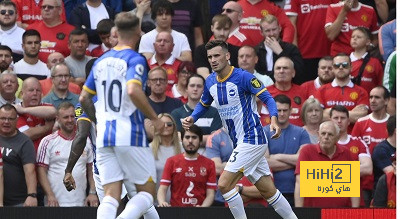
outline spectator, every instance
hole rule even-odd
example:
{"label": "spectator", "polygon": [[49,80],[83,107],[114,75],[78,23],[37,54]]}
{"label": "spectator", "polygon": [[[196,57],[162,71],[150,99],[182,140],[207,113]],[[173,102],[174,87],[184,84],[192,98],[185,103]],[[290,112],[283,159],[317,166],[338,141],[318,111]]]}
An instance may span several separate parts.
{"label": "spectator", "polygon": [[373,207],[390,208],[396,208],[396,156],[395,154],[391,159],[392,161],[393,171],[388,172],[381,176],[378,181],[374,195],[374,197],[372,205]]}
{"label": "spectator", "polygon": [[[61,53],[57,52],[53,52],[55,53],[51,53],[48,57],[47,63],[47,67],[50,71],[51,70],[53,66],[54,66],[61,63],[65,63],[65,61],[64,57]],[[42,89],[42,96],[46,96],[51,90],[52,88],[52,80],[50,76],[49,78],[45,79],[39,81],[41,85]],[[71,92],[75,94],[80,94],[81,90],[81,89],[77,84],[70,82],[69,81],[68,90]]]}
{"label": "spectator", "polygon": [[0,45],[0,73],[2,73],[7,70],[12,70],[13,66],[11,66],[12,62],[13,62],[12,51],[10,47],[4,45]]}
{"label": "spectator", "polygon": [[295,192],[295,207],[307,207],[330,208],[353,207],[359,207],[360,201],[360,197],[300,197],[300,169],[301,161],[352,161],[351,153],[348,148],[343,147],[336,145],[336,144],[339,139],[339,127],[331,121],[325,121],[320,126],[318,136],[319,134],[319,143],[307,145],[301,149],[297,163],[295,173],[296,177]]}
{"label": "spectator", "polygon": [[388,20],[389,14],[389,10],[388,5],[390,0],[389,1],[385,0],[376,0],[372,1],[368,0],[359,0],[359,2],[360,2],[367,5],[372,7],[377,15],[378,17],[378,22],[379,24],[386,23]]}
{"label": "spectator", "polygon": [[170,97],[177,98],[179,98],[182,102],[184,104],[188,102],[188,97],[186,87],[187,89],[188,78],[196,72],[195,67],[193,62],[184,61],[179,65],[178,70],[178,82],[172,86]]}
{"label": "spectator", "polygon": [[68,47],[70,50],[70,55],[65,58],[65,62],[69,68],[71,73],[72,78],[71,81],[80,86],[82,86],[86,79],[86,74],[84,70],[86,65],[88,61],[93,57],[85,55],[88,47],[88,36],[83,30],[79,29],[74,30],[69,33]]}
{"label": "spectator", "polygon": [[1,106],[7,103],[12,104],[17,104],[21,103],[21,99],[17,98],[16,95],[19,86],[18,84],[18,80],[15,74],[9,73],[2,73],[0,76],[0,106]]}
{"label": "spectator", "polygon": [[366,50],[371,43],[371,38],[372,36],[369,30],[363,27],[357,27],[353,31],[350,43],[355,52],[350,53],[350,58],[352,63],[351,76],[354,83],[364,88],[368,93],[375,87],[382,84],[383,76],[383,69],[381,61],[375,57],[371,57],[371,54]]}
{"label": "spectator", "polygon": [[[181,154],[181,147],[182,149],[181,143],[175,121],[174,120],[171,115],[166,113],[164,113],[157,115],[165,124],[164,130],[160,133],[155,136],[150,144],[155,161],[156,171],[157,175],[157,179],[156,190],[158,190],[163,172],[167,159],[176,155]],[[170,190],[167,191],[166,201],[169,201],[171,196]]]}
{"label": "spectator", "polygon": [[315,98],[318,99],[325,109],[324,110],[324,120],[328,120],[330,108],[336,105],[344,105],[349,111],[350,123],[353,124],[360,118],[368,114],[368,95],[364,88],[354,84],[350,79],[351,64],[349,56],[343,53],[338,53],[333,59],[333,71],[336,78],[330,83],[326,84],[322,86],[317,90],[315,94]]}
{"label": "spectator", "polygon": [[182,106],[182,102],[178,99],[170,97],[166,95],[167,83],[167,73],[165,69],[159,66],[150,70],[148,74],[147,86],[151,88],[151,93],[148,97],[148,101],[154,110],[157,114],[164,113],[168,113],[170,114],[173,110]]}
{"label": "spectator", "polygon": [[88,49],[91,50],[98,45],[102,43],[98,34],[96,31],[97,26],[100,21],[104,19],[109,19],[114,20],[115,16],[114,10],[110,7],[103,4],[101,0],[88,0],[82,4],[77,5],[72,11],[69,19],[69,23],[77,28],[84,30],[86,32],[88,40],[90,44]]}
{"label": "spectator", "polygon": [[396,19],[382,25],[379,30],[378,36],[380,53],[382,56],[384,61],[386,62],[389,56],[396,48]]}
{"label": "spectator", "polygon": [[287,15],[295,28],[295,35],[293,43],[295,45],[299,48],[304,62],[304,81],[309,81],[318,76],[318,65],[321,58],[329,54],[331,42],[328,40],[327,36],[320,33],[324,28],[327,9],[330,4],[337,3],[339,0],[326,0],[322,1],[318,0],[309,0],[305,1],[301,0],[292,0],[287,2],[284,8]]}
{"label": "spectator", "polygon": [[0,107],[0,143],[2,147],[3,154],[4,188],[4,206],[37,206],[38,202],[36,196],[37,181],[35,169],[35,149],[31,140],[27,136],[23,134],[16,128],[17,120],[17,111],[11,104],[6,104]]}
{"label": "spectator", "polygon": [[37,21],[29,25],[26,29],[33,29],[37,30],[40,34],[42,38],[41,46],[39,55],[39,59],[43,62],[47,62],[48,55],[54,52],[61,52],[66,58],[70,53],[68,46],[68,35],[75,27],[67,23],[66,23],[62,16],[62,0],[43,0],[43,4],[41,12],[42,17],[42,21]]}
{"label": "spectator", "polygon": [[156,28],[156,24],[154,20],[152,19],[151,14],[151,4],[154,2],[151,0],[134,0],[134,2],[136,6],[131,12],[133,14],[137,16],[141,21],[141,27],[142,33],[147,33],[155,28]]}
{"label": "spectator", "polygon": [[166,70],[167,74],[167,87],[166,92],[171,94],[172,86],[178,82],[178,69],[181,62],[180,60],[175,58],[172,53],[175,44],[174,43],[172,35],[168,32],[159,32],[157,35],[155,40],[153,44],[154,45],[155,53],[148,61],[151,70],[152,69],[157,66],[161,66]]}
{"label": "spectator", "polygon": [[300,116],[304,125],[303,128],[306,130],[309,135],[311,144],[317,144],[318,142],[318,133],[319,127],[322,122],[323,116],[323,109],[321,106],[320,102],[316,99],[312,97],[309,97],[303,104],[302,108],[301,109],[301,114]]}
{"label": "spectator", "polygon": [[114,22],[110,19],[102,19],[97,25],[96,32],[98,35],[100,39],[101,43],[102,44],[92,49],[91,53],[90,51],[90,56],[95,57],[99,57],[113,47],[110,41],[110,37],[111,35],[110,33],[113,26],[114,28]]}
{"label": "spectator", "polygon": [[[275,83],[267,88],[267,89],[273,97],[277,96],[279,94],[283,94],[290,98],[292,102],[292,111],[290,117],[290,123],[299,126],[303,126],[303,124],[300,117],[300,113],[301,107],[303,103],[307,98],[304,92],[299,85],[292,83],[292,79],[293,79],[296,73],[294,68],[294,64],[290,58],[286,57],[279,57],[275,63],[274,70]],[[262,110],[262,118],[269,114],[269,112]]]}
{"label": "spectator", "polygon": [[[77,185],[74,191],[69,192],[65,190],[62,181],[64,175],[63,170],[65,169],[71,149],[71,145],[76,133],[74,106],[70,103],[62,103],[57,111],[57,121],[60,127],[59,130],[43,138],[40,144],[37,155],[37,161],[38,179],[46,195],[46,206],[53,207],[61,206],[62,207],[83,206],[87,205],[97,207],[98,199],[95,193],[95,188],[92,169],[93,155],[90,142],[88,142],[74,170],[74,178]],[[87,180],[88,178],[90,190],[89,195],[86,197]]]}
{"label": "spectator", "polygon": [[390,172],[394,170],[393,166],[391,164],[390,158],[396,154],[396,115],[389,117],[387,124],[388,138],[377,145],[374,150],[372,154],[372,158],[374,167],[373,172],[374,170],[374,189],[379,178],[384,174]]}
{"label": "spectator", "polygon": [[241,6],[244,12],[242,18],[240,22],[240,26],[243,33],[250,38],[250,40],[253,44],[250,46],[256,46],[264,40],[262,35],[260,33],[261,24],[260,20],[268,14],[276,17],[279,22],[278,26],[282,27],[282,41],[289,43],[293,43],[295,33],[295,29],[283,10],[270,1],[260,0],[239,0],[238,2]]}
{"label": "spectator", "polygon": [[39,60],[39,52],[41,41],[41,36],[38,31],[34,30],[26,30],[22,36],[24,55],[23,59],[14,64],[14,70],[18,77],[24,80],[29,77],[34,77],[38,79],[38,80],[47,78],[50,76],[50,72],[45,63]]}
{"label": "spectator", "polygon": [[253,74],[256,78],[262,82],[265,87],[269,86],[275,83],[273,81],[268,75],[263,75],[258,72],[255,68],[258,62],[258,57],[256,51],[254,47],[248,46],[245,45],[240,48],[238,52],[238,67],[243,69]]}
{"label": "spectator", "polygon": [[383,86],[389,90],[390,94],[390,99],[388,104],[387,111],[390,115],[394,115],[396,112],[396,51],[394,51],[389,57],[385,66],[383,84]]}
{"label": "spectator", "polygon": [[170,2],[166,0],[158,0],[152,8],[152,17],[156,22],[156,28],[142,36],[140,42],[138,51],[148,59],[149,59],[154,55],[155,51],[153,43],[155,42],[156,37],[158,33],[163,31],[171,33],[172,36],[177,45],[175,45],[172,53],[174,57],[182,61],[192,61],[192,55],[189,43],[187,37],[182,33],[176,31],[172,29],[172,16],[174,15],[174,11]]}
{"label": "spectator", "polygon": [[53,10],[56,7],[60,8],[62,21],[66,21],[65,10],[64,6],[63,1],[59,0],[56,0],[57,6],[54,4],[50,4],[55,2],[51,1],[37,0],[11,0],[16,4],[17,8],[16,6],[18,13],[18,25],[22,27],[24,29],[26,29],[29,25],[42,20],[42,11],[45,10],[46,6],[50,6],[49,10]]}
{"label": "spectator", "polygon": [[[373,34],[377,34],[379,29],[377,25],[377,17],[375,11],[369,6],[365,5],[361,3],[357,0],[345,0],[329,6],[327,11],[325,25],[325,31],[328,38],[332,43],[330,53],[331,56],[335,56],[339,53],[343,52],[348,55],[351,53],[350,39],[354,27],[363,26],[370,30]],[[376,37],[374,36],[373,42],[376,47],[375,41]]]}
{"label": "spectator", "polygon": [[17,26],[16,22],[17,18],[17,12],[15,3],[11,1],[2,1],[0,4],[0,45],[8,46],[12,49],[14,61],[15,62],[19,61],[23,56],[22,41],[22,36],[25,30]]}
{"label": "spectator", "polygon": [[[172,111],[172,116],[176,122],[178,132],[183,130],[182,124],[182,120],[188,116],[191,115],[194,110],[196,105],[200,103],[200,99],[204,89],[205,81],[199,74],[194,74],[188,78],[188,82],[186,87],[188,95],[188,102],[184,105]],[[209,110],[200,117],[195,124],[201,128],[203,136],[201,143],[200,153],[204,152],[203,146],[206,145],[207,140],[209,136],[212,132],[217,130],[222,127],[222,122],[220,117],[216,108],[210,106]]]}
{"label": "spectator", "polygon": [[326,84],[331,83],[335,77],[335,76],[332,70],[333,70],[333,58],[330,56],[326,56],[322,58],[321,58],[318,63],[318,76],[315,80],[304,82],[301,86],[305,91],[307,97],[314,96],[316,91],[323,85]]}
{"label": "spectator", "polygon": [[[232,45],[240,47],[244,45],[251,45],[253,44],[247,36],[241,32],[240,26],[240,22],[242,18],[243,12],[242,8],[238,2],[234,1],[228,1],[223,5],[222,9],[222,13],[230,18],[232,25],[230,26],[228,38],[227,38],[226,42]],[[216,38],[211,37],[211,40]]]}
{"label": "spectator", "polygon": [[68,102],[72,104],[74,106],[79,103],[79,97],[78,95],[73,93],[68,90],[69,82],[69,80],[71,76],[69,67],[64,63],[59,63],[61,64],[56,64],[51,70],[52,89],[42,100],[43,102],[51,104],[56,108],[58,108],[60,104],[64,102]]}
{"label": "spectator", "polygon": [[35,78],[30,77],[24,80],[22,87],[22,101],[21,105],[16,105],[16,108],[19,115],[17,125],[18,130],[26,135],[34,142],[35,149],[37,149],[42,138],[51,133],[54,123],[54,119],[56,115],[56,109],[52,105],[48,104],[41,103],[41,87],[39,81]]}
{"label": "spectator", "polygon": [[3,164],[2,153],[0,150],[0,207],[3,207],[4,205],[4,181],[3,168]]}
{"label": "spectator", "polygon": [[[202,141],[202,131],[198,126],[193,125],[187,130],[183,130],[181,136],[184,152],[167,159],[158,191],[157,196],[159,207],[209,207],[213,203],[216,186],[216,176],[214,163],[209,159],[201,155],[197,152]],[[166,200],[166,193],[169,186],[171,186],[171,200],[169,204]]]}
{"label": "spectator", "polygon": [[363,140],[360,139],[356,136],[352,136],[347,133],[349,124],[350,126],[349,117],[349,112],[343,105],[337,105],[332,107],[330,113],[330,119],[340,128],[340,133],[339,140],[337,144],[341,146],[347,147],[351,153],[352,157],[354,161],[360,161],[360,175],[362,179],[360,180],[361,184],[363,203],[362,201],[361,206],[368,206],[371,200],[372,194],[371,190],[365,186],[366,184],[364,179],[363,181],[363,177],[366,177],[372,174],[372,162],[370,153],[368,147]]}
{"label": "spectator", "polygon": [[[229,29],[232,24],[232,22],[227,15],[215,15],[211,22],[211,30],[214,35],[210,38],[220,40],[227,42],[228,48],[229,53],[230,51],[230,62],[233,66],[237,66],[238,63],[237,56],[239,48],[240,47],[230,44],[227,40],[229,36]],[[194,61],[197,69],[197,73],[206,78],[209,76],[212,71],[210,64],[208,61],[206,48],[204,44],[197,47],[194,54]],[[233,3],[236,4],[238,3]]]}
{"label": "spectator", "polygon": [[273,174],[275,183],[277,188],[288,201],[291,206],[294,206],[294,197],[295,181],[296,181],[294,173],[299,153],[303,145],[311,143],[308,133],[300,127],[290,124],[289,119],[292,110],[291,105],[291,100],[286,96],[281,94],[274,97],[276,103],[278,112],[278,125],[282,131],[280,138],[274,139],[270,138],[273,134],[270,130],[270,125],[264,126],[264,132],[266,133],[268,141],[269,156],[267,156],[268,163]]}
{"label": "spectator", "polygon": [[280,39],[281,28],[276,17],[272,15],[268,15],[260,20],[260,26],[261,32],[264,38],[262,42],[257,45],[257,54],[259,58],[259,61],[256,67],[257,71],[261,73],[267,75],[272,76],[272,72],[274,68],[274,65],[278,58],[285,56],[290,58],[294,62],[294,66],[296,73],[293,83],[300,84],[304,82],[303,67],[303,60],[299,50],[296,46],[290,43],[285,42]]}

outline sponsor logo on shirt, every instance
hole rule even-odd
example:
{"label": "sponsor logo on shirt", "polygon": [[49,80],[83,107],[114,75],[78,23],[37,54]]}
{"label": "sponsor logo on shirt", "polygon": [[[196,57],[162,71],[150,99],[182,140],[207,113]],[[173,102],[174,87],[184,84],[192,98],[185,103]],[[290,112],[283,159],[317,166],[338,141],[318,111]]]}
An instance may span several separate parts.
{"label": "sponsor logo on shirt", "polygon": [[30,15],[24,14],[26,15],[22,15],[22,20],[42,20],[42,19],[41,15]]}
{"label": "sponsor logo on shirt", "polygon": [[56,156],[60,156],[60,151],[56,151],[55,154]]}
{"label": "sponsor logo on shirt", "polygon": [[317,5],[303,4],[301,4],[301,12],[302,14],[311,13],[312,10],[324,9],[328,8],[329,5],[325,5],[321,4]]}
{"label": "sponsor logo on shirt", "polygon": [[176,168],[175,172],[178,173],[182,172],[182,168]]}
{"label": "sponsor logo on shirt", "polygon": [[42,50],[44,48],[52,48],[56,46],[56,42],[51,42],[47,40],[42,40],[41,42],[41,46]]}
{"label": "sponsor logo on shirt", "polygon": [[355,104],[354,102],[350,101],[335,101],[331,100],[333,101],[327,101],[327,106],[341,105],[344,106],[354,106]]}
{"label": "sponsor logo on shirt", "polygon": [[188,172],[185,173],[185,176],[188,177],[196,177],[196,173],[194,173],[193,168],[194,167],[188,167]]}

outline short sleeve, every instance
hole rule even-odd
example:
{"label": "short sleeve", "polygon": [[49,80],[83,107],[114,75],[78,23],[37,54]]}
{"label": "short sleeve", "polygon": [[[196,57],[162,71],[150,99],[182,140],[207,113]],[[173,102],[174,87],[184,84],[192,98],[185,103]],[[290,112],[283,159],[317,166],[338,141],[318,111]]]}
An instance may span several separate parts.
{"label": "short sleeve", "polygon": [[37,155],[36,161],[38,166],[43,166],[47,167],[49,165],[50,153],[51,147],[51,143],[46,137],[42,139],[39,145]]}
{"label": "short sleeve", "polygon": [[372,158],[374,166],[375,166],[381,170],[383,171],[384,168],[391,165],[392,163],[386,152],[383,147],[382,147],[378,145],[378,146],[375,147],[373,153]]}
{"label": "short sleeve", "polygon": [[173,162],[172,157],[171,157],[167,159],[163,172],[162,177],[160,182],[160,186],[161,185],[169,186],[171,184],[172,178]]}
{"label": "short sleeve", "polygon": [[147,78],[148,67],[146,59],[142,56],[138,56],[134,58],[132,58],[130,59],[128,65],[127,73],[126,75],[126,79],[127,83],[129,83],[133,80],[139,82],[141,86],[142,85],[146,82]]}
{"label": "short sleeve", "polygon": [[35,161],[35,157],[36,153],[34,145],[32,141],[31,141],[28,137],[23,144],[22,148],[20,151],[21,154],[18,155],[21,157],[21,162],[23,165],[31,163],[33,164],[37,163]]}
{"label": "short sleeve", "polygon": [[213,161],[209,160],[209,170],[207,170],[211,173],[208,175],[207,184],[207,189],[212,189],[216,190],[217,189],[216,176],[216,172],[215,165]]}
{"label": "short sleeve", "polygon": [[206,143],[206,154],[207,158],[211,159],[217,157],[221,158],[220,146],[220,142],[218,138],[217,133],[220,133],[220,129],[209,136]]}

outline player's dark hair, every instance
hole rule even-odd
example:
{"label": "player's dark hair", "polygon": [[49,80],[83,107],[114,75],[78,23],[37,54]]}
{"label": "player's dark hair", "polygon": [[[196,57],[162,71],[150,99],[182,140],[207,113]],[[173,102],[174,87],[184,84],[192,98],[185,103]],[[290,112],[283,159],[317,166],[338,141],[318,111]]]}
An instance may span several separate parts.
{"label": "player's dark hair", "polygon": [[282,104],[288,104],[290,108],[291,106],[291,101],[289,97],[283,94],[280,94],[274,97],[275,102],[278,102]]}
{"label": "player's dark hair", "polygon": [[115,24],[114,23],[111,19],[102,19],[97,25],[96,31],[98,35],[110,34],[110,32],[112,28]]}
{"label": "player's dark hair", "polygon": [[40,33],[36,30],[34,29],[30,29],[28,30],[27,30],[23,33],[22,38],[23,43],[24,43],[26,38],[30,36],[38,36],[40,41],[41,39]]}
{"label": "player's dark hair", "polygon": [[60,110],[62,109],[65,110],[71,108],[71,107],[74,108],[74,105],[72,103],[68,102],[62,102],[57,108],[57,115],[58,115]]}
{"label": "player's dark hair", "polygon": [[174,16],[174,11],[172,5],[172,3],[166,0],[159,0],[152,6],[151,13],[151,17],[154,21],[156,19],[157,15],[161,15],[165,13],[165,14],[169,15]]}
{"label": "player's dark hair", "polygon": [[345,106],[341,105],[336,105],[332,107],[329,113],[330,118],[332,117],[333,111],[341,112],[346,114],[347,118],[349,118],[349,112],[347,108]]}
{"label": "player's dark hair", "polygon": [[228,51],[228,46],[226,42],[221,40],[212,40],[208,42],[205,46],[206,50],[209,50],[219,46],[223,48],[222,49],[225,51]]}
{"label": "player's dark hair", "polygon": [[198,77],[196,78],[201,78],[202,80],[203,87],[205,84],[205,79],[200,75],[196,73],[192,74],[189,78],[188,76],[186,87],[187,89],[189,84],[189,83],[191,79],[191,78]]}
{"label": "player's dark hair", "polygon": [[5,45],[0,45],[0,50],[6,50],[10,52],[11,55],[12,53],[12,52],[11,48]]}
{"label": "player's dark hair", "polygon": [[396,115],[391,115],[393,116],[390,116],[387,122],[387,126],[388,136],[392,136],[393,135],[396,128]]}
{"label": "player's dark hair", "polygon": [[16,108],[11,104],[9,103],[7,103],[3,105],[0,107],[0,110],[3,109],[6,111],[8,111],[12,110],[18,115]]}
{"label": "player's dark hair", "polygon": [[203,138],[203,133],[201,129],[201,128],[196,125],[192,124],[194,125],[190,126],[188,130],[182,129],[181,134],[181,140],[185,139],[184,138],[185,132],[188,131],[194,133],[199,137],[200,143],[202,142]]}
{"label": "player's dark hair", "polygon": [[378,88],[383,89],[384,93],[383,98],[385,99],[389,99],[390,97],[390,91],[389,93],[388,89],[381,85],[379,85],[375,87],[372,89]]}

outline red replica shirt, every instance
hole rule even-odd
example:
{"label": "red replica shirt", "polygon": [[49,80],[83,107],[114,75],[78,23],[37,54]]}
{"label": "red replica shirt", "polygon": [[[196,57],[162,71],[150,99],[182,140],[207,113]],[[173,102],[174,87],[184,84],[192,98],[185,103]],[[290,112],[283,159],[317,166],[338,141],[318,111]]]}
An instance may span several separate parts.
{"label": "red replica shirt", "polygon": [[[240,47],[246,45],[253,45],[253,44],[249,38],[243,33],[241,31],[239,27],[237,28],[229,34],[228,39],[227,38],[226,42],[232,45]],[[210,41],[215,39],[215,37],[213,36],[211,36]]]}
{"label": "red replica shirt", "polygon": [[191,207],[202,204],[206,196],[207,189],[216,189],[216,178],[215,165],[213,161],[201,155],[194,159],[185,158],[183,153],[174,156],[167,159],[160,184],[160,185],[171,186],[171,197],[170,204],[174,207]]}
{"label": "red replica shirt", "polygon": [[62,53],[65,57],[69,56],[70,52],[68,45],[68,37],[71,31],[75,29],[75,27],[65,22],[61,24],[54,27],[47,27],[42,20],[33,24],[29,25],[27,29],[35,29],[40,33],[41,37],[41,48],[39,54],[39,58],[42,62],[47,63],[47,59],[49,55],[54,52],[58,52]]}
{"label": "red replica shirt", "polygon": [[[353,50],[350,45],[350,41],[352,32],[357,26],[362,26],[370,30],[373,34],[377,34],[379,30],[377,19],[377,15],[372,7],[365,5],[359,2],[357,8],[353,8],[348,12],[344,21],[342,25],[341,31],[334,41],[332,42],[330,55],[334,57],[337,53],[344,52],[349,55]],[[325,24],[325,27],[330,26],[336,19],[343,6],[344,2],[340,2],[336,4],[332,4],[328,7]]]}
{"label": "red replica shirt", "polygon": [[337,143],[339,146],[343,146],[348,148],[354,161],[358,161],[360,156],[361,157],[364,156],[371,157],[368,147],[364,142],[356,137],[354,137],[350,135],[348,135],[347,139],[344,141],[340,141]]}
{"label": "red replica shirt", "polygon": [[253,5],[246,0],[239,0],[238,2],[241,6],[243,10],[243,14],[242,18],[240,22],[240,29],[243,34],[249,38],[252,43],[250,46],[255,46],[264,40],[264,38],[261,33],[259,24],[261,19],[262,18],[269,14],[273,15],[277,18],[280,25],[282,29],[282,40],[289,43],[293,42],[295,30],[294,27],[285,13],[282,9],[273,3],[269,1],[265,0],[259,2]]}
{"label": "red replica shirt", "polygon": [[[322,151],[319,144],[310,144],[302,147],[301,152],[300,150],[299,156],[296,167],[295,174],[300,174],[300,161],[353,161],[350,151],[345,147],[340,146],[336,146],[336,150],[331,160],[323,151]],[[351,201],[349,197],[304,197],[304,203],[303,207],[333,208],[351,207]]]}
{"label": "red replica shirt", "polygon": [[[383,75],[383,68],[381,63],[377,58],[371,57],[370,58],[370,59],[366,65],[362,74],[360,86],[364,88],[367,91],[368,95],[370,91],[375,87],[379,85],[382,85]],[[359,72],[361,66],[363,62],[363,59],[357,59],[351,53],[350,57],[352,61],[352,65],[351,74],[352,78],[357,76]]]}
{"label": "red replica shirt", "polygon": [[3,161],[2,156],[2,152],[0,149],[0,167],[2,170],[3,166]]}
{"label": "red replica shirt", "polygon": [[[178,82],[178,75],[177,77],[179,65],[183,62],[171,56],[165,63],[161,65],[167,72],[167,77],[168,83],[166,92],[167,91],[169,94],[172,90],[172,86]],[[155,59],[155,55],[154,54],[152,58],[148,60],[148,62],[150,69],[152,69],[158,66],[160,66],[159,65]]]}
{"label": "red replica shirt", "polygon": [[291,0],[286,2],[284,9],[287,16],[293,16],[297,17],[296,27],[297,31],[298,47],[301,53],[303,58],[309,59],[312,58],[317,58],[325,56],[330,53],[330,45],[331,43],[324,32],[325,19],[328,6],[331,4],[338,2],[338,0]]}
{"label": "red replica shirt", "polygon": [[315,92],[321,87],[318,76],[317,78],[311,81],[304,82],[304,83],[300,85],[303,90],[304,90],[303,92],[305,93],[307,98],[311,96],[315,96]]}
{"label": "red replica shirt", "polygon": [[[35,0],[12,0],[16,5],[17,10],[18,14],[17,20],[27,24],[32,24],[37,21],[41,21],[42,19],[41,12],[42,0],[39,0],[37,4]],[[63,21],[66,21],[64,3],[62,0],[62,12],[61,16]]]}
{"label": "red replica shirt", "polygon": [[100,45],[96,47],[90,52],[90,56],[95,57],[99,57],[105,53],[105,50],[104,52],[101,45]]}
{"label": "red replica shirt", "polygon": [[[45,120],[41,118],[28,114],[19,114],[19,116],[17,122],[17,127],[20,132],[23,132],[31,128],[38,126],[44,126],[45,124]],[[35,151],[37,151],[39,145],[42,138],[52,133],[51,132],[50,130],[48,133],[43,134],[43,136],[33,141],[35,147]],[[53,105],[45,103],[42,103],[38,105],[41,106],[53,106]]]}
{"label": "red replica shirt", "polygon": [[[282,91],[276,88],[274,83],[274,85],[268,86],[267,89],[273,98],[274,97],[280,94],[283,94],[287,96],[291,99],[292,112],[289,118],[290,119],[290,123],[301,127],[303,126],[303,123],[300,117],[301,110],[302,104],[308,97],[306,95],[304,91],[299,85],[293,84],[292,85],[291,89],[287,91]],[[269,124],[269,112],[267,111],[262,110],[260,114],[261,117],[261,121],[266,123]]]}
{"label": "red replica shirt", "polygon": [[356,106],[362,104],[369,105],[368,93],[362,87],[355,85],[350,81],[347,85],[343,87],[339,87],[337,83],[335,78],[332,83],[326,84],[320,87],[315,93],[315,98],[319,100],[322,105],[326,108],[330,108],[336,105],[342,105],[346,107],[350,111]]}

